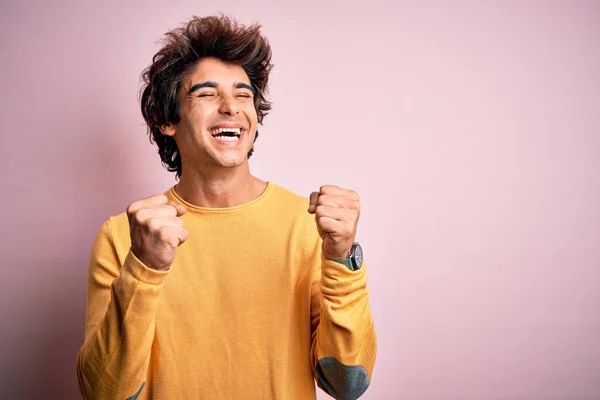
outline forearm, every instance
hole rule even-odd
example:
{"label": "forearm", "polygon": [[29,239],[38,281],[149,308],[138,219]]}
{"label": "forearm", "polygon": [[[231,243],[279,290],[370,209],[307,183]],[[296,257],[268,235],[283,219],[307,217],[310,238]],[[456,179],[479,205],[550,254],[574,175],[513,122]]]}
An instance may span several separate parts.
{"label": "forearm", "polygon": [[[150,358],[155,326],[155,315],[160,293],[166,273],[151,270],[145,266],[130,252],[120,270],[120,276],[110,282],[110,300],[107,306],[103,303],[91,301],[87,306],[93,308],[106,307],[104,316],[94,325],[86,327],[86,340],[78,355],[77,366],[78,384],[83,398],[118,398],[125,399],[135,394],[145,381]],[[102,310],[90,309],[87,315],[95,315]]]}
{"label": "forearm", "polygon": [[359,271],[351,271],[341,264],[323,259],[319,284],[320,294],[320,320],[313,337],[313,365],[316,377],[320,387],[335,398],[354,399],[362,395],[369,385],[376,356],[377,346],[374,326],[366,283],[366,264]]}

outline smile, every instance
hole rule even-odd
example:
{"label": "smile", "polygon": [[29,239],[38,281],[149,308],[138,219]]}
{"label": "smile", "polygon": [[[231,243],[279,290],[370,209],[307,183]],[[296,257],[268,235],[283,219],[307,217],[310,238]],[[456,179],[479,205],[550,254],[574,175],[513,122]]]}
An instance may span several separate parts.
{"label": "smile", "polygon": [[220,141],[227,142],[234,142],[239,141],[242,132],[242,128],[215,128],[210,130],[210,134],[216,139]]}

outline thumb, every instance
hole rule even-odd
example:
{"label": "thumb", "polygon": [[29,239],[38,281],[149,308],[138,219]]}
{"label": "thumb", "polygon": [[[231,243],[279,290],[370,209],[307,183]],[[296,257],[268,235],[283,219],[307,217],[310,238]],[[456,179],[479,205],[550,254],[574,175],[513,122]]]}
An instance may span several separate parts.
{"label": "thumb", "polygon": [[316,210],[317,205],[319,196],[319,192],[312,192],[310,196],[310,201],[308,211],[309,213],[314,214]]}

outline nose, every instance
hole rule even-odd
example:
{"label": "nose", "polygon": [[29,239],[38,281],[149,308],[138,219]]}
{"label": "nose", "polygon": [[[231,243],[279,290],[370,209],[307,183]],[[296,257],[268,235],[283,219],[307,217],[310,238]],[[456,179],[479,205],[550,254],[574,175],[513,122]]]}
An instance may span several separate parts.
{"label": "nose", "polygon": [[222,98],[219,109],[219,112],[226,115],[231,115],[229,116],[235,115],[239,112],[239,108],[234,97],[235,96],[226,95],[222,97]]}

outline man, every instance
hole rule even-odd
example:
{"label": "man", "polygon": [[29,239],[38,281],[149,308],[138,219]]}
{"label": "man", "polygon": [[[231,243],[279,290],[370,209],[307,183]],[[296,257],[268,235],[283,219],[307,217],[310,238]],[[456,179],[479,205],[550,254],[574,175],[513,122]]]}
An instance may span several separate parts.
{"label": "man", "polygon": [[223,16],[192,19],[184,26],[168,33],[164,45],[143,74],[142,113],[164,164],[180,181],[166,192],[131,203],[124,214],[109,218],[101,227],[92,250],[89,272],[85,340],[77,359],[78,386],[85,399],[316,399],[315,382],[328,394],[338,399],[356,399],[369,387],[376,355],[376,337],[366,286],[366,269],[360,246],[354,242],[359,214],[359,197],[355,192],[326,184],[306,198],[250,174],[248,161],[258,134],[257,126],[272,106],[265,98],[272,50],[256,25],[247,27]]}

